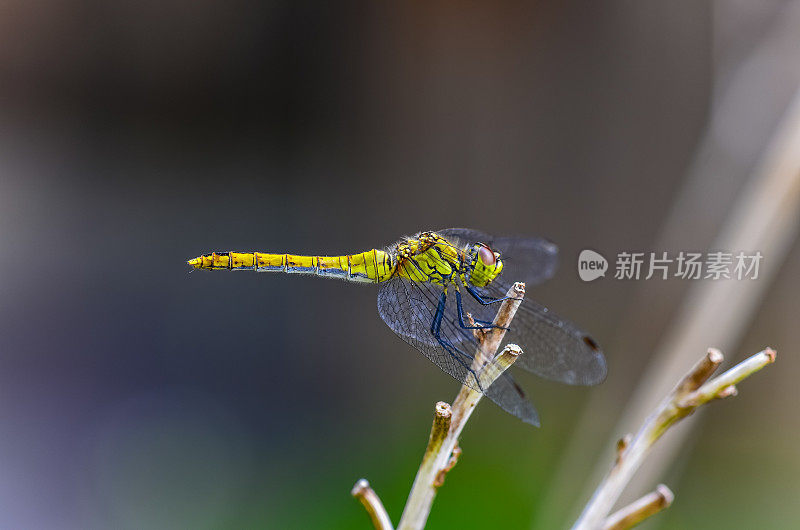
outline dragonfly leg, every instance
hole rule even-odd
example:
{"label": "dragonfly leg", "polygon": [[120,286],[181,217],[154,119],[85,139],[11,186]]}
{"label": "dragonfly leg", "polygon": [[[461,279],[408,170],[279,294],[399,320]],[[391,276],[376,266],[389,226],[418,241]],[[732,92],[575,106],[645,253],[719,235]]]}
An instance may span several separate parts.
{"label": "dragonfly leg", "polygon": [[431,325],[431,331],[436,340],[445,350],[452,357],[468,371],[473,377],[477,385],[479,391],[484,392],[478,377],[470,365],[465,362],[463,358],[465,358],[471,362],[473,358],[456,347],[446,338],[441,337],[441,325],[444,314],[446,302],[446,291],[441,294],[435,315]]}
{"label": "dragonfly leg", "polygon": [[465,287],[472,297],[478,302],[483,305],[489,305],[494,303],[501,302],[508,299],[513,298],[509,296],[493,299],[486,298],[482,297],[475,287],[465,283]]}
{"label": "dragonfly leg", "polygon": [[474,320],[475,323],[480,325],[470,326],[465,323],[464,316],[461,294],[459,290],[455,291],[457,305],[457,309],[459,320],[459,325],[464,329],[480,329],[485,330],[498,328],[499,326],[494,325],[492,322],[481,320]]}
{"label": "dragonfly leg", "polygon": [[[479,292],[474,287],[467,285],[465,285],[469,294],[482,305],[488,305],[497,302],[501,302],[510,298],[514,298],[511,296],[504,296],[503,298],[499,298],[495,300],[487,300],[481,296]],[[463,314],[464,311],[461,306],[461,294],[456,290],[456,299],[458,302],[458,315],[462,322],[462,327],[466,327],[463,323],[464,319]],[[488,324],[488,326],[482,326],[481,329],[492,329],[496,328],[505,329],[510,329],[502,326],[496,326],[492,323],[485,320],[477,320],[474,322],[481,324]]]}

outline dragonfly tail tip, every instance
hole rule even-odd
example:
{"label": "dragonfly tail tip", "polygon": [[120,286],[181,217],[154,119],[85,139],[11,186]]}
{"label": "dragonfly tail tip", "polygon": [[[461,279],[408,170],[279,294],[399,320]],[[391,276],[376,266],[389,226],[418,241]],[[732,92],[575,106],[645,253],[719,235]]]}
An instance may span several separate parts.
{"label": "dragonfly tail tip", "polygon": [[199,257],[197,258],[192,258],[194,259],[187,260],[186,264],[189,270],[189,272],[191,272],[202,267],[202,261]]}

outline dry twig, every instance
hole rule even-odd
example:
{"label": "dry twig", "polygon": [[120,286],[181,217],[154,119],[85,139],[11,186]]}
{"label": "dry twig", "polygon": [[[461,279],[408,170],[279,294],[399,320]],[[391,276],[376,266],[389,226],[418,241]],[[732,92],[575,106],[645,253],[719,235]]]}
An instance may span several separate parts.
{"label": "dry twig", "polygon": [[[452,406],[452,418],[448,432],[441,445],[434,452],[426,451],[397,530],[424,529],[437,490],[443,483],[446,472],[451,468],[450,462],[462,430],[484,393],[463,384]],[[495,354],[525,294],[524,283],[515,283],[506,294],[511,297],[503,302],[493,322],[496,327],[485,333],[478,339],[478,346],[472,368],[479,376],[482,386],[487,387],[497,378],[521,355],[522,351],[517,345],[509,345],[495,358]],[[432,462],[429,466],[425,462]],[[489,363],[494,358],[495,362]]]}
{"label": "dry twig", "polygon": [[674,498],[673,494],[667,486],[660,484],[655,491],[649,493],[627,506],[619,510],[607,518],[602,530],[625,530],[632,527],[647,518],[670,506]]}
{"label": "dry twig", "polygon": [[351,495],[359,500],[365,508],[376,530],[393,530],[391,521],[382,503],[377,495],[371,487],[366,479],[359,479],[356,483],[351,491]]}
{"label": "dry twig", "polygon": [[[681,419],[691,414],[700,406],[713,400],[736,395],[735,385],[741,381],[775,360],[776,353],[770,347],[735,366],[714,379],[708,380],[724,358],[718,350],[711,349],[679,383],[646,420],[635,436],[629,441],[621,440],[618,446],[619,450],[615,464],[597,489],[572,530],[593,530],[603,528],[628,528],[665,507],[671,502],[671,495],[665,496],[660,505],[647,496],[607,518],[609,512],[653,445],[669,427]],[[613,526],[624,523],[628,526]]]}
{"label": "dry twig", "polygon": [[[483,394],[464,384],[461,388],[452,406],[442,402],[437,403],[428,443],[397,530],[423,529],[425,525],[438,488],[443,485],[447,473],[455,465],[461,452],[458,446],[458,439],[465,425]],[[525,293],[525,283],[515,283],[507,293],[508,299],[503,302],[493,321],[494,328],[488,331],[476,331],[477,350],[471,368],[477,375],[482,387],[487,388],[523,353],[517,345],[508,344],[499,355],[495,355]],[[376,528],[392,528],[387,516],[388,526],[378,526],[372,518]],[[361,499],[369,512],[370,507]]]}

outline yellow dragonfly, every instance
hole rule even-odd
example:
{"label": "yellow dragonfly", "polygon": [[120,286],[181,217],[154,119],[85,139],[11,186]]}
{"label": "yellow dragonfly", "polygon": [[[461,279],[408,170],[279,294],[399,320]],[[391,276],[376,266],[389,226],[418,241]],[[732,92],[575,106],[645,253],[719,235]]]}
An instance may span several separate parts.
{"label": "yellow dragonfly", "polygon": [[[506,372],[485,389],[471,367],[477,344],[474,329],[491,329],[496,303],[506,299],[508,288],[517,280],[531,286],[551,278],[557,265],[557,246],[541,237],[495,237],[477,230],[454,228],[417,233],[386,248],[339,256],[315,256],[253,252],[226,252],[206,254],[187,261],[193,269],[243,270],[308,274],[362,283],[378,284],[378,312],[390,329],[458,381],[482,392],[506,411],[531,424],[539,426],[538,414],[517,383]],[[548,379],[570,384],[594,385],[606,377],[606,362],[596,341],[573,324],[528,298],[524,298],[506,335],[508,342],[519,344],[524,352],[514,365]]]}

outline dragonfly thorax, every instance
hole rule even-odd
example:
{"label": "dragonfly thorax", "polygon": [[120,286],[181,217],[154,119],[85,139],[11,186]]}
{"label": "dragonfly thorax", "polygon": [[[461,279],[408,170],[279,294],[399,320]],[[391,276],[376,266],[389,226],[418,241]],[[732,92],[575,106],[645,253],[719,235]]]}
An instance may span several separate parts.
{"label": "dragonfly thorax", "polygon": [[498,254],[482,244],[476,244],[466,248],[460,247],[444,237],[432,232],[423,232],[415,238],[410,238],[396,245],[395,253],[398,264],[397,273],[414,281],[427,282],[443,286],[452,282],[458,277],[464,284],[468,283],[476,287],[484,287],[490,283],[501,273],[503,266]]}
{"label": "dragonfly thorax", "polygon": [[465,256],[463,251],[459,249],[446,239],[432,232],[422,232],[414,238],[410,238],[396,245],[395,252],[397,263],[396,274],[418,282],[427,282],[443,286],[452,282],[454,277],[463,275],[465,271]]}

